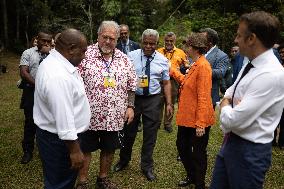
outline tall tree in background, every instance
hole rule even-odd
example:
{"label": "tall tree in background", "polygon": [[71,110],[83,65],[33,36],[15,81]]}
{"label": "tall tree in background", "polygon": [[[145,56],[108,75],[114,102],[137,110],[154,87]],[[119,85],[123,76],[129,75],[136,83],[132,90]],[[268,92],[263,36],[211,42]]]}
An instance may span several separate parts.
{"label": "tall tree in background", "polygon": [[1,0],[1,10],[3,18],[3,30],[4,42],[3,46],[4,44],[4,48],[9,46],[8,28],[8,24],[7,11],[6,0]]}

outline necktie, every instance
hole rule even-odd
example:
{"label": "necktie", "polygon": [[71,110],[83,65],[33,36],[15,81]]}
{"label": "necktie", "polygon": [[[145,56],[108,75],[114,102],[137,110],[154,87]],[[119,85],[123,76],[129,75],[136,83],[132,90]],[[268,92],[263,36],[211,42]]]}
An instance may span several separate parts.
{"label": "necktie", "polygon": [[143,90],[143,94],[147,96],[149,95],[149,91],[150,79],[150,62],[152,61],[152,57],[150,56],[151,57],[147,57],[147,59],[145,67],[145,74],[147,75],[148,81],[148,87],[144,87]]}
{"label": "necktie", "polygon": [[40,55],[39,66],[40,64],[47,56],[47,54],[42,54]]}
{"label": "necktie", "polygon": [[126,46],[127,46],[125,42],[123,45],[122,43],[123,48],[124,49],[122,49],[124,54],[127,54],[127,51]]}
{"label": "necktie", "polygon": [[236,89],[239,83],[244,76],[249,72],[252,67],[253,69],[253,65],[249,62],[248,63],[244,69],[244,70],[240,78],[236,84],[232,95],[232,102],[231,106],[233,107],[233,101]]}
{"label": "necktie", "polygon": [[[240,78],[236,84],[232,95],[232,103],[231,105],[233,109],[233,101],[236,89],[238,85],[241,80],[250,70],[250,69],[254,67],[249,61],[248,63],[244,69]],[[230,133],[226,133],[224,137],[222,146],[224,146],[227,142],[228,139],[230,135]]]}

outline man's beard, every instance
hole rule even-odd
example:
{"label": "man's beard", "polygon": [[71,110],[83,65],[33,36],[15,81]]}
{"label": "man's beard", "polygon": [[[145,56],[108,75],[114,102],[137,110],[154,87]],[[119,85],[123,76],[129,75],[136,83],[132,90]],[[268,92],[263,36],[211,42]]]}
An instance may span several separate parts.
{"label": "man's beard", "polygon": [[101,47],[101,52],[102,50],[103,54],[108,54],[112,53],[113,49],[112,49],[109,47]]}

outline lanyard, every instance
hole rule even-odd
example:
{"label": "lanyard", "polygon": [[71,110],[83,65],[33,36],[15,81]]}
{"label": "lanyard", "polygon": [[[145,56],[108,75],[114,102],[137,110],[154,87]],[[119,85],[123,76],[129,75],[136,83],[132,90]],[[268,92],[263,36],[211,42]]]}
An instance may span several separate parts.
{"label": "lanyard", "polygon": [[[147,60],[145,65],[143,68],[142,55],[142,49],[141,51],[141,59],[142,69],[142,73],[143,73],[153,60],[156,54],[156,51],[153,56],[153,58],[151,55],[151,60],[147,62]],[[148,58],[147,57],[147,59],[148,59]]]}
{"label": "lanyard", "polygon": [[113,50],[112,57],[111,61],[104,60],[106,59],[103,57],[103,55],[102,50],[99,48],[101,56],[102,56],[102,59],[105,66],[106,71],[109,73],[110,73],[110,67],[113,62],[114,58],[114,52]]}

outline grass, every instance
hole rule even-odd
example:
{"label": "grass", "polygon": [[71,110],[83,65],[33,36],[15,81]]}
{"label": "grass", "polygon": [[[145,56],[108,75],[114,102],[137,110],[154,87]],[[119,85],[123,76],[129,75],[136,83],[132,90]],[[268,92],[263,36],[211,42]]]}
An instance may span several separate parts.
{"label": "grass", "polygon": [[[18,71],[19,57],[10,53],[6,53],[5,56],[0,57],[0,63],[8,64],[8,73],[0,75],[0,136],[1,140],[0,145],[0,189],[36,189],[43,188],[43,179],[41,165],[37,149],[35,149],[34,157],[31,163],[24,165],[19,163],[22,153],[21,148],[21,144],[23,129],[23,112],[19,108],[19,103],[21,95],[21,90],[17,89],[16,83],[19,78]],[[174,132],[170,134],[166,133],[163,129],[159,130],[157,144],[154,152],[155,170],[158,179],[153,182],[148,182],[143,176],[140,170],[140,152],[142,140],[142,133],[138,134],[133,151],[132,160],[126,169],[118,173],[110,173],[111,179],[117,183],[120,188],[134,189],[139,188],[143,189],[162,188],[172,189],[177,188],[177,182],[185,176],[185,172],[181,163],[176,161],[177,152],[175,144],[177,127],[174,127]],[[277,148],[273,148],[272,165],[266,177],[264,189],[284,189],[284,151],[281,151]],[[211,129],[208,150],[208,169],[205,182],[209,185],[212,171],[214,165],[215,157],[220,147],[222,136],[220,129],[216,126]],[[94,186],[99,164],[99,152],[94,152],[90,172],[90,179],[92,186]],[[118,158],[118,150],[115,156],[114,164]]]}

